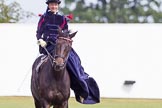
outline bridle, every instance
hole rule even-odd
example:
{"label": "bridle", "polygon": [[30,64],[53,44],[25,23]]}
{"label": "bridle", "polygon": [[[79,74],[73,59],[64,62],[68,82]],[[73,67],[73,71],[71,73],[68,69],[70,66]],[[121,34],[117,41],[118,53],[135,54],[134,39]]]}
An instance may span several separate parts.
{"label": "bridle", "polygon": [[57,38],[62,39],[68,41],[73,42],[73,40],[69,38],[63,37],[59,37]]}
{"label": "bridle", "polygon": [[[54,65],[56,62],[56,58],[58,58],[58,57],[63,59],[64,61],[62,65],[59,65],[63,68],[64,68],[67,62],[69,55],[69,51],[67,56],[64,60],[62,56],[54,54],[53,56],[50,54],[48,50],[44,47],[44,48],[47,53],[49,59],[52,66],[54,66]],[[62,39],[72,43],[74,41],[72,39],[65,37],[58,37],[56,41],[56,43],[54,47],[55,47],[56,47],[57,43],[58,38],[59,39]],[[54,48],[54,50],[57,50],[55,48]],[[54,51],[54,52],[55,52],[55,51]]]}

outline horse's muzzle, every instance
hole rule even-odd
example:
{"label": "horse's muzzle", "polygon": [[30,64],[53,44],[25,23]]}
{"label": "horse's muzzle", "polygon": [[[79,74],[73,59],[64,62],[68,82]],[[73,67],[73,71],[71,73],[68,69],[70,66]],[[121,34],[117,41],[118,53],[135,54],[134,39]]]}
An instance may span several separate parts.
{"label": "horse's muzzle", "polygon": [[63,70],[65,67],[65,63],[63,58],[59,57],[55,59],[54,64],[54,69],[57,71]]}

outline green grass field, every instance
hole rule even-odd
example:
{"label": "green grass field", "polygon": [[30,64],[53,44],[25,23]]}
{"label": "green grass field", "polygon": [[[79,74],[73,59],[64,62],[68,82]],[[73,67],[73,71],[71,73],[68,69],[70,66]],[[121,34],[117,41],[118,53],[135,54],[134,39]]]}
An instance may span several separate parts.
{"label": "green grass field", "polygon": [[[76,102],[74,98],[70,98],[69,103],[69,108],[162,108],[162,100],[157,100],[135,99],[104,99],[106,98],[101,99],[101,103],[92,105],[84,105],[77,102]],[[33,98],[31,97],[0,97],[0,108],[34,108]]]}

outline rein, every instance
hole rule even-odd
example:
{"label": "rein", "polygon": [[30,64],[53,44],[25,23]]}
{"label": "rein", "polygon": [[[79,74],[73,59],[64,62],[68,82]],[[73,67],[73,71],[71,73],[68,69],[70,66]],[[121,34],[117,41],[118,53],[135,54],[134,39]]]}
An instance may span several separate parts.
{"label": "rein", "polygon": [[[55,62],[55,59],[48,51],[44,46],[45,51],[46,51],[49,58],[52,66],[53,66],[54,60]],[[51,59],[52,59],[52,60],[51,61]]]}

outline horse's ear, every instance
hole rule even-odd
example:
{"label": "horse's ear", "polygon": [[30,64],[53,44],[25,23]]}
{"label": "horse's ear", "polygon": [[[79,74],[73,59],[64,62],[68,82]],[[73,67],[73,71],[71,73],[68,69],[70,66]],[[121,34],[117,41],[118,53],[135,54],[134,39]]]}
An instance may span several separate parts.
{"label": "horse's ear", "polygon": [[70,38],[73,38],[76,34],[78,31],[75,32],[69,35]]}

